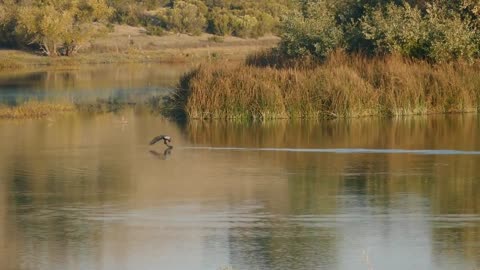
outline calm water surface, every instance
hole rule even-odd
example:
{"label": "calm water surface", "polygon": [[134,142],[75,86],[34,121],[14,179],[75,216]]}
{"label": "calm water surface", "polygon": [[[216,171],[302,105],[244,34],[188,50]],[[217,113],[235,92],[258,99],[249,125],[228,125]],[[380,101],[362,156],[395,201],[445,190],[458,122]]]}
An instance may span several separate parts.
{"label": "calm water surface", "polygon": [[141,102],[152,96],[168,93],[177,83],[181,74],[190,69],[192,65],[184,64],[162,64],[151,63],[147,64],[108,64],[102,65],[80,66],[73,68],[46,68],[41,70],[4,72],[0,73],[0,104],[15,105],[30,100],[52,101],[57,102],[66,101],[79,103],[84,102],[93,102],[99,100],[114,100],[120,102]]}
{"label": "calm water surface", "polygon": [[[173,123],[139,109],[115,114],[75,114],[41,120],[0,120],[0,269],[36,269],[45,270],[82,269],[219,269],[230,266],[236,269],[480,269],[480,119],[475,115],[459,115],[382,119],[378,118],[311,122],[292,122],[278,121],[244,124],[212,122]],[[175,146],[169,153],[162,145],[148,146],[148,140],[161,133],[171,134]],[[128,123],[119,120],[124,116]]]}

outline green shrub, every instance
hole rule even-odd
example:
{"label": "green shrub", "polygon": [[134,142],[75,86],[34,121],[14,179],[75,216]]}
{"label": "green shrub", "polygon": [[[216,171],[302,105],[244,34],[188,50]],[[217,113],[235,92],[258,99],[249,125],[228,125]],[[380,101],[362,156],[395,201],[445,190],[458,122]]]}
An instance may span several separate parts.
{"label": "green shrub", "polygon": [[442,62],[459,59],[472,60],[478,53],[478,31],[474,26],[473,22],[468,18],[461,18],[460,14],[456,13],[453,13],[446,9],[435,5],[429,5],[427,11],[427,16],[426,16],[428,32],[428,43],[429,47],[428,54],[429,58],[436,62]]}
{"label": "green shrub", "polygon": [[281,27],[281,35],[280,50],[286,55],[292,57],[302,57],[310,55],[318,59],[323,59],[332,51],[340,46],[343,36],[343,32],[337,25],[332,8],[326,0],[321,0],[317,2],[308,4],[303,12],[294,12],[287,16],[284,20]]}
{"label": "green shrub", "polygon": [[398,6],[393,4],[389,4],[383,7],[381,6],[370,10],[360,21],[361,32],[366,40],[370,41],[373,47],[369,50],[372,50],[377,54],[381,54],[398,53],[405,56],[414,57],[423,57],[425,54],[425,44],[427,40],[428,31],[427,26],[422,18],[420,10],[412,7],[406,3],[402,6]]}
{"label": "green shrub", "polygon": [[131,26],[135,26],[140,25],[143,19],[144,13],[144,8],[141,6],[127,2],[123,4],[119,4],[124,1],[119,1],[121,2],[114,5],[114,12],[112,17],[112,21],[121,24],[126,24]]}
{"label": "green shrub", "polygon": [[173,8],[166,9],[163,19],[167,29],[180,33],[190,34],[197,35],[201,34],[206,28],[206,18],[205,16],[208,10],[204,3],[200,1],[196,0],[192,0],[188,1],[175,1]]}
{"label": "green shrub", "polygon": [[233,31],[233,15],[226,10],[224,9],[219,9],[217,8],[212,10],[209,15],[208,24],[208,28],[209,32],[213,34],[222,36],[227,35],[231,35]]}
{"label": "green shrub", "polygon": [[146,31],[147,35],[161,36],[165,35],[165,31],[162,27],[153,25],[147,25],[146,27]]}
{"label": "green shrub", "polygon": [[258,23],[257,23],[255,29],[254,27],[252,37],[257,37],[265,35],[265,34],[273,32],[274,29],[279,22],[276,20],[269,14],[265,12],[258,10],[248,10],[247,13],[255,17]]}
{"label": "green shrub", "polygon": [[233,28],[233,35],[236,36],[244,38],[249,37],[256,37],[256,31],[255,31],[258,26],[258,20],[254,17],[250,15],[242,15],[240,16],[235,16],[233,19],[233,24],[232,22]]}

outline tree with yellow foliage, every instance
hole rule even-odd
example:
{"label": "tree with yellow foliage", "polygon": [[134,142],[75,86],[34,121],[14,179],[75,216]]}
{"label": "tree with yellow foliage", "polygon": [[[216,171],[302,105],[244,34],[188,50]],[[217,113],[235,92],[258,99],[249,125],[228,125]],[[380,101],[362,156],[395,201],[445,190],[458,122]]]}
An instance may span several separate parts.
{"label": "tree with yellow foliage", "polygon": [[31,44],[35,44],[41,49],[43,53],[50,56],[63,55],[72,55],[76,53],[78,49],[94,36],[102,25],[111,15],[113,11],[104,0],[55,0],[39,1],[33,4],[22,6],[18,9],[16,32],[24,37]]}

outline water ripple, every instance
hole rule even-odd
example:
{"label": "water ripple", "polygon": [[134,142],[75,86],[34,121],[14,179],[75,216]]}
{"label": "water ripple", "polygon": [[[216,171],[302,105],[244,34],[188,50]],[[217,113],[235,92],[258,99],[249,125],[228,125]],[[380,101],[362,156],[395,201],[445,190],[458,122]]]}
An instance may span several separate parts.
{"label": "water ripple", "polygon": [[181,149],[201,150],[224,151],[255,151],[278,152],[290,152],[313,153],[325,153],[348,154],[404,154],[427,155],[480,155],[480,151],[468,151],[460,150],[440,149],[436,150],[432,149],[376,149],[354,148],[253,148],[231,147],[184,147]]}

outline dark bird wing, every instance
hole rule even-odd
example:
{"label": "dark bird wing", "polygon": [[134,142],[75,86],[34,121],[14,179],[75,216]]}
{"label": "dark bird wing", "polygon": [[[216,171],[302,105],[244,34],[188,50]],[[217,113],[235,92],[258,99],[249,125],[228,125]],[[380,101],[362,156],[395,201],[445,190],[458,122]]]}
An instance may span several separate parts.
{"label": "dark bird wing", "polygon": [[161,140],[164,140],[165,136],[164,135],[160,135],[155,137],[150,141],[150,143],[148,144],[152,145]]}

